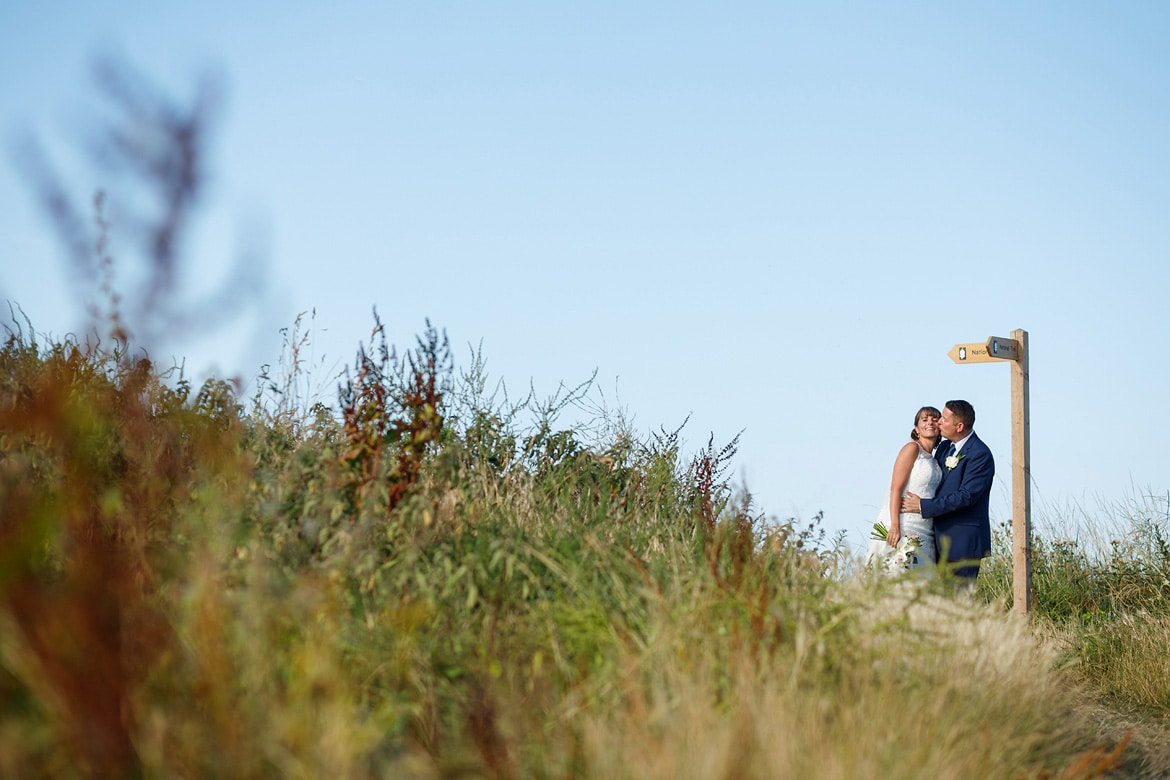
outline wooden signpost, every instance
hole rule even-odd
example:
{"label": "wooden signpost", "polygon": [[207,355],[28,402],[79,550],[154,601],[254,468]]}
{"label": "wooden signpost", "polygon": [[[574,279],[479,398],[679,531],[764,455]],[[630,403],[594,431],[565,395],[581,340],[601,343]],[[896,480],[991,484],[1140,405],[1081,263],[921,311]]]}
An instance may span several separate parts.
{"label": "wooden signpost", "polygon": [[1029,406],[1028,369],[1028,336],[1026,330],[1016,329],[1009,338],[991,336],[983,343],[956,344],[947,354],[956,363],[981,363],[1006,361],[1011,363],[1012,483],[1013,524],[1012,554],[1013,558],[1013,591],[1014,609],[1017,614],[1026,616],[1030,613],[1032,601],[1031,560]]}

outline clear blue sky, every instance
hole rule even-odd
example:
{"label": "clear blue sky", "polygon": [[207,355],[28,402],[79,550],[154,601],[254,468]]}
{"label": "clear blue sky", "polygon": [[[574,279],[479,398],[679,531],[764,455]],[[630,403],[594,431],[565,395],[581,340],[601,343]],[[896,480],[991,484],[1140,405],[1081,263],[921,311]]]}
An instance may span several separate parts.
{"label": "clear blue sky", "polygon": [[190,247],[189,291],[209,290],[243,251],[266,259],[264,291],[254,304],[201,339],[166,346],[196,369],[251,377],[279,351],[279,329],[316,307],[316,360],[339,369],[368,335],[375,305],[397,344],[408,345],[427,317],[447,331],[460,361],[481,341],[490,372],[519,393],[532,381],[542,396],[597,371],[599,387],[645,431],[682,422],[690,450],[745,430],[735,472],[770,516],[809,518],[820,510],[860,548],[886,490],[893,459],[920,404],[968,398],[999,466],[991,507],[998,520],[1010,515],[1009,369],[1006,365],[954,366],[949,347],[1024,328],[1031,335],[1032,495],[1038,512],[1168,493],[1170,448],[1161,430],[1167,410],[1170,255],[1170,5],[1153,3],[697,2],[190,3],[0,0],[0,297],[20,303],[38,330],[60,334],[83,326],[59,246],[16,166],[23,138],[35,137],[69,174],[79,203],[110,183],[69,157],[102,113],[91,66],[102,55],[121,59],[181,99],[205,76],[217,76],[225,91],[210,155],[213,183]]}

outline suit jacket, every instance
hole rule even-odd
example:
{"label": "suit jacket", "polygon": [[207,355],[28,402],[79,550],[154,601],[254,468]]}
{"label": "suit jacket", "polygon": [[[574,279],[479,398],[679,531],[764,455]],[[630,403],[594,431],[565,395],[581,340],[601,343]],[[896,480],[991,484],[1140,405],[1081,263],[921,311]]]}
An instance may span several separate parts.
{"label": "suit jacket", "polygon": [[990,493],[994,475],[994,459],[988,447],[972,432],[959,453],[961,457],[953,471],[946,468],[945,461],[950,442],[944,439],[940,441],[934,456],[943,471],[943,478],[933,498],[921,500],[921,513],[923,517],[933,518],[937,551],[940,561],[945,550],[947,562],[979,560],[991,551],[991,537],[989,511]]}

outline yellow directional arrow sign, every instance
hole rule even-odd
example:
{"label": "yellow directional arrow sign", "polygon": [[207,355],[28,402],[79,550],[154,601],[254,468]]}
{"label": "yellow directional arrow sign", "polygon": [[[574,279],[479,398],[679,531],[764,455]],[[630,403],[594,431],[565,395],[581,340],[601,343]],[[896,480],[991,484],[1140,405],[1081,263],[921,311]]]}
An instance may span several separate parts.
{"label": "yellow directional arrow sign", "polygon": [[989,355],[986,343],[968,343],[954,345],[947,355],[957,364],[971,363],[1000,362],[999,358],[992,357]]}
{"label": "yellow directional arrow sign", "polygon": [[988,338],[985,347],[988,354],[992,359],[1015,360],[1019,360],[1020,354],[1018,342],[1013,339],[993,336]]}
{"label": "yellow directional arrow sign", "polygon": [[979,363],[1009,361],[1018,360],[1020,352],[1018,341],[997,337],[990,337],[985,343],[973,343],[955,344],[947,355],[956,363]]}

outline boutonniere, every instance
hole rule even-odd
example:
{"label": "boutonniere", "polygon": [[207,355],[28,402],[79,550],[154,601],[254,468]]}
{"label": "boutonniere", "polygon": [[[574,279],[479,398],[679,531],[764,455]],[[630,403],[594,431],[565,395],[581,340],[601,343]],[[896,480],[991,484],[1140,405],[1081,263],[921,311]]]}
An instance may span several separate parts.
{"label": "boutonniere", "polygon": [[946,458],[944,464],[948,471],[952,470],[956,468],[960,460],[964,458],[964,454],[960,453],[961,454],[951,455]]}

